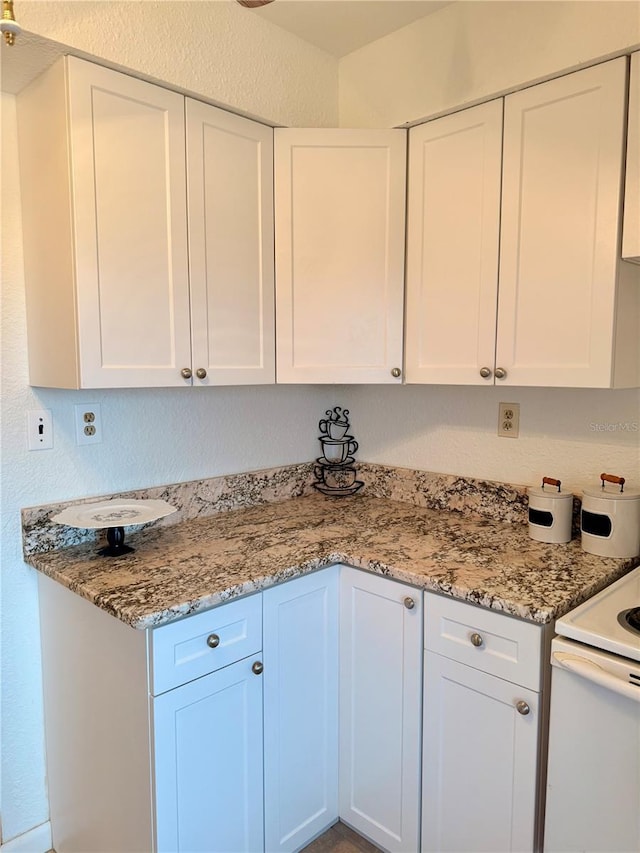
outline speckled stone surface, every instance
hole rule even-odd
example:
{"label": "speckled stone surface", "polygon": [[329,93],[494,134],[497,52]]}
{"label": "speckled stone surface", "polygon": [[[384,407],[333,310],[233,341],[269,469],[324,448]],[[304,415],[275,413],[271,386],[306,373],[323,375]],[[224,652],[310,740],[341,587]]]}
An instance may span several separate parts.
{"label": "speckled stone surface", "polygon": [[[68,506],[97,502],[111,498],[164,500],[177,508],[177,512],[151,524],[155,527],[176,525],[188,520],[205,517],[229,510],[292,499],[312,492],[312,463],[302,464],[223,476],[107,495],[98,496],[22,509],[23,552],[28,563],[29,555],[99,540],[99,531],[73,528],[53,522],[49,519]],[[132,531],[142,529],[138,526],[127,528],[127,538]]]}
{"label": "speckled stone surface", "polygon": [[[96,540],[99,534],[94,530],[80,530],[51,522],[50,518],[66,507],[112,498],[161,499],[178,508],[178,512],[152,524],[168,526],[230,510],[285,500],[313,493],[313,462],[218,477],[28,508],[22,510],[23,548],[25,556]],[[375,464],[357,462],[358,477],[365,482],[363,492],[371,496],[388,498],[421,507],[453,511],[469,515],[523,524],[527,518],[526,487]]]}
{"label": "speckled stone surface", "polygon": [[551,622],[634,567],[639,561],[603,558],[583,553],[578,539],[564,545],[546,545],[529,539],[527,526],[421,507],[361,493],[347,498],[310,496],[206,516],[177,525],[149,527],[128,538],[137,551],[120,559],[97,557],[95,542],[27,556],[30,564],[131,626],[140,629],[160,625],[338,561],[542,624]]}

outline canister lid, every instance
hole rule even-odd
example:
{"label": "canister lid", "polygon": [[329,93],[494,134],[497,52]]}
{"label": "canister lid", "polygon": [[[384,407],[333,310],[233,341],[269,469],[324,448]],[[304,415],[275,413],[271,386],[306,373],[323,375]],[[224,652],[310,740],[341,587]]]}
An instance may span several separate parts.
{"label": "canister lid", "polygon": [[626,481],[624,477],[603,472],[600,476],[600,486],[583,490],[583,495],[592,498],[604,500],[637,500],[640,496],[640,492],[633,490],[625,489],[625,485]]}
{"label": "canister lid", "polygon": [[572,492],[566,491],[562,491],[558,492],[556,488],[548,486],[544,488],[540,487],[527,487],[528,496],[543,497],[550,500],[572,500],[574,496]]}
{"label": "canister lid", "polygon": [[603,489],[601,486],[592,488],[587,488],[583,490],[582,494],[591,498],[610,501],[625,500],[636,500],[640,499],[640,491],[624,489],[621,493],[619,486],[608,486]]}

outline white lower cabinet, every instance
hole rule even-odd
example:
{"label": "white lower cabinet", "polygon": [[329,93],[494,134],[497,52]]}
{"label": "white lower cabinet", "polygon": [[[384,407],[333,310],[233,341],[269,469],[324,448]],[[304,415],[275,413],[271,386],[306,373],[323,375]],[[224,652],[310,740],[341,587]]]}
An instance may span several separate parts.
{"label": "white lower cabinet", "polygon": [[[423,808],[423,853],[430,851],[525,851],[533,849],[535,811],[538,713],[538,694],[428,651],[425,657]],[[516,701],[526,702],[530,712],[523,717],[516,709]]]}
{"label": "white lower cabinet", "polygon": [[262,680],[254,669],[259,669],[260,659],[248,658],[170,691],[152,700],[155,779],[156,850],[160,853],[179,851],[183,853],[245,853],[263,850],[263,761]]}
{"label": "white lower cabinet", "polygon": [[425,639],[422,796],[422,853],[436,853],[468,851],[494,853],[534,851],[538,846],[540,834],[538,806],[541,788],[539,752],[543,706],[541,690],[541,646],[544,633],[538,626],[429,593],[425,594]]}
{"label": "white lower cabinet", "polygon": [[264,654],[264,701],[265,847],[267,853],[298,850],[338,820],[338,595],[339,565],[266,590],[263,594]]}
{"label": "white lower cabinet", "polygon": [[411,853],[419,850],[421,699],[421,675],[422,595],[414,588],[383,577],[343,566],[341,575],[340,608],[340,818],[384,850]]}
{"label": "white lower cabinet", "polygon": [[[543,632],[539,626],[406,585],[366,571],[335,565],[146,632],[133,630],[48,577],[39,576],[48,778],[53,842],[57,853],[130,853],[134,850],[168,853],[296,853],[339,819],[389,853],[440,851],[523,851],[536,849],[541,788],[540,731],[545,729],[541,660]],[[423,651],[426,647],[423,715]]]}

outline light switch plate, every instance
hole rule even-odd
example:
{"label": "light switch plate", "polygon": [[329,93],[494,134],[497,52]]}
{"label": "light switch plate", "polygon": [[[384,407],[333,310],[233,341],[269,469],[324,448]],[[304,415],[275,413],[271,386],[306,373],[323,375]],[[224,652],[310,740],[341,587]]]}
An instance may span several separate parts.
{"label": "light switch plate", "polygon": [[27,444],[29,450],[44,450],[53,448],[53,429],[52,414],[50,410],[32,410],[27,413]]}

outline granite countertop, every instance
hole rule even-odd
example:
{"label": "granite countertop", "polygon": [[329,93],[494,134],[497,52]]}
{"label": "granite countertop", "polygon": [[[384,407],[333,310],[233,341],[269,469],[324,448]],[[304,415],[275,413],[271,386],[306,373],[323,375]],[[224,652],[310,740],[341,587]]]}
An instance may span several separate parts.
{"label": "granite countertop", "polygon": [[538,623],[548,624],[634,567],[639,560],[604,558],[584,553],[577,538],[564,545],[543,544],[529,539],[527,524],[466,517],[454,511],[430,509],[365,494],[342,498],[314,495],[230,511],[169,526],[149,527],[126,539],[137,550],[121,558],[98,557],[96,542],[27,555],[29,564],[138,630],[157,626],[339,561]]}

